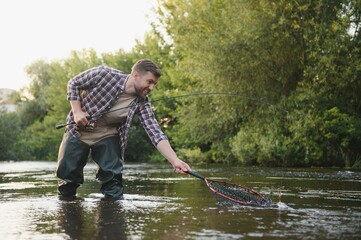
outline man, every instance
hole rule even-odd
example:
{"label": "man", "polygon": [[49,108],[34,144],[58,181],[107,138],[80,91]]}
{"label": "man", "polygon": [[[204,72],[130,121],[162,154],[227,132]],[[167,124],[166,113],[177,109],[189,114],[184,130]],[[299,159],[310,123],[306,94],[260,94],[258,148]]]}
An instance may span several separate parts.
{"label": "man", "polygon": [[[57,172],[58,182],[58,195],[62,198],[75,198],[77,189],[84,181],[83,172],[90,151],[93,159],[99,167],[96,176],[97,180],[101,183],[101,191],[106,199],[122,199],[123,195],[122,174],[124,159],[124,153],[127,141],[128,131],[133,117],[136,112],[149,137],[158,150],[172,165],[176,173],[184,174],[190,169],[189,165],[178,158],[169,143],[167,137],[160,128],[156,120],[147,96],[155,87],[161,75],[161,71],[156,64],[149,60],[143,59],[134,64],[130,75],[115,69],[104,66],[96,67],[83,72],[68,81],[68,99],[72,108],[67,117],[68,126],[59,149]],[[73,122],[77,124],[69,124]]]}

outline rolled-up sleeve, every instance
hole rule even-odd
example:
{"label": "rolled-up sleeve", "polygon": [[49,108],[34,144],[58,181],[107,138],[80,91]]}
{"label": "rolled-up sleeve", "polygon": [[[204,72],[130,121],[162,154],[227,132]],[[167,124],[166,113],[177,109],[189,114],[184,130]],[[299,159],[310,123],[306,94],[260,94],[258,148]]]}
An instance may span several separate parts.
{"label": "rolled-up sleeve", "polygon": [[168,137],[164,134],[159,125],[155,117],[155,115],[153,111],[149,102],[148,102],[140,104],[138,111],[138,115],[140,119],[140,121],[147,133],[154,146],[157,146],[160,141],[164,140],[168,140]]}

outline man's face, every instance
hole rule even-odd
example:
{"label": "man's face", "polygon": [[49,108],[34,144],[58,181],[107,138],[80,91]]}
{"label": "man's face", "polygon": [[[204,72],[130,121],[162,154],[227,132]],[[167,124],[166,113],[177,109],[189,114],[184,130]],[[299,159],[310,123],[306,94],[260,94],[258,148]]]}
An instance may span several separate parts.
{"label": "man's face", "polygon": [[135,90],[137,95],[143,98],[147,98],[146,97],[150,92],[154,90],[155,85],[157,84],[158,80],[154,75],[154,74],[150,72],[146,72],[146,73],[142,75],[138,72],[135,72],[134,75],[135,81],[134,79],[135,85]]}

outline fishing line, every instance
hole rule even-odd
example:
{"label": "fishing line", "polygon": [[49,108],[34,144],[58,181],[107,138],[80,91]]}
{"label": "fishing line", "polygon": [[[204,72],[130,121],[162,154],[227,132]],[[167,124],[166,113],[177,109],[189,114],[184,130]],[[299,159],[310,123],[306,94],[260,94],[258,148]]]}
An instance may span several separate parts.
{"label": "fishing line", "polygon": [[153,102],[164,100],[174,99],[188,97],[199,96],[214,95],[233,96],[241,97],[245,99],[255,101],[263,104],[266,105],[272,106],[279,110],[284,111],[282,112],[288,113],[288,111],[283,108],[280,107],[275,105],[275,104],[262,100],[258,98],[251,97],[245,96],[241,94],[237,93],[233,93],[217,92],[207,92],[203,93],[193,93],[181,95],[179,95],[152,100],[150,101]]}
{"label": "fishing line", "polygon": [[[203,92],[199,93],[194,93],[179,95],[161,98],[150,100],[151,103],[161,101],[175,99],[189,97],[209,96],[214,95],[230,96],[237,97],[241,97],[245,99],[261,103],[265,105],[272,106],[277,109],[286,113],[288,113],[288,111],[272,103],[256,98],[242,95],[238,93],[234,93],[216,92]],[[88,116],[87,119],[90,120],[95,117],[100,117],[108,113],[109,113],[121,110],[128,108],[129,108],[133,105],[131,105],[124,107],[115,109],[101,113],[92,115],[93,116]],[[69,123],[56,125],[55,128],[58,129],[62,128],[69,125],[75,124],[75,122],[74,121]]]}

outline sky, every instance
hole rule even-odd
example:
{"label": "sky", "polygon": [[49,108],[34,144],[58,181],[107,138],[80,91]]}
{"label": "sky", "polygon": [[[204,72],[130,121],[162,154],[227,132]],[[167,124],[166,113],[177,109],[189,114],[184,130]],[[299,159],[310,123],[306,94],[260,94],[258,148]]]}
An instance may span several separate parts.
{"label": "sky", "polygon": [[157,4],[157,0],[9,0],[0,2],[0,88],[8,88],[16,90],[28,86],[29,82],[25,72],[25,67],[40,59],[48,61],[64,59],[70,56],[70,51],[94,48],[97,53],[112,52],[122,49],[129,51],[135,44],[135,39],[143,40],[144,34],[151,29],[150,22],[155,18],[152,10]]}

